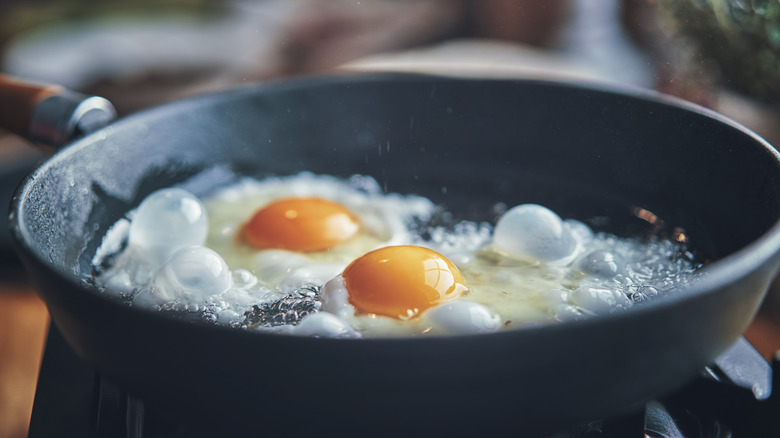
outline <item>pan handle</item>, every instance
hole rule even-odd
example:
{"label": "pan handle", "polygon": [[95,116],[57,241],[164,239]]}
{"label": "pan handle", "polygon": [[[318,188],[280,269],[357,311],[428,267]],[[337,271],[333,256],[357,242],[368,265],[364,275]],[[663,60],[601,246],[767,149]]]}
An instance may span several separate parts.
{"label": "pan handle", "polygon": [[104,98],[80,94],[56,85],[38,84],[19,80],[7,75],[0,74],[0,127],[29,140],[60,148],[74,139],[104,126],[116,117],[116,112],[112,104]]}

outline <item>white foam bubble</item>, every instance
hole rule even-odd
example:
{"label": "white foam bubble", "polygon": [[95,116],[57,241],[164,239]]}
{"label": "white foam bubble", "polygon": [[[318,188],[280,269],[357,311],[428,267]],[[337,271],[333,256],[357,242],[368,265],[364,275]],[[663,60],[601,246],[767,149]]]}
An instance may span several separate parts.
{"label": "white foam bubble", "polygon": [[227,291],[231,285],[231,274],[224,260],[214,251],[204,247],[194,246],[181,249],[174,253],[168,262],[163,265],[156,274],[152,282],[152,291],[158,298],[169,301],[183,299],[189,302]]}
{"label": "white foam bubble", "polygon": [[343,338],[358,338],[362,336],[351,327],[335,315],[324,312],[312,313],[304,317],[298,325],[292,331],[295,335],[308,336]]}
{"label": "white foam bubble", "polygon": [[577,247],[577,242],[568,225],[563,222],[558,215],[547,208],[536,204],[524,204],[512,208],[502,215],[495,226],[493,240],[496,248],[509,254],[520,257],[528,257],[548,262],[560,260],[571,256]]}
{"label": "white foam bubble", "polygon": [[622,256],[616,252],[602,249],[589,253],[578,261],[578,266],[585,274],[603,278],[611,278],[624,273],[626,264]]}
{"label": "white foam bubble", "polygon": [[632,303],[624,293],[620,291],[603,287],[581,287],[571,292],[570,297],[570,301],[581,309],[596,315],[604,315],[614,311],[630,307]]}
{"label": "white foam bubble", "polygon": [[242,315],[230,309],[224,309],[217,313],[217,322],[227,325],[232,325],[237,323],[242,320]]}
{"label": "white foam bubble", "polygon": [[497,331],[501,326],[501,321],[500,317],[483,305],[467,300],[460,300],[438,305],[425,311],[422,316],[424,320],[431,324],[434,329],[442,333],[451,334],[463,334],[486,333]]}
{"label": "white foam bubble", "polygon": [[343,318],[354,315],[355,311],[354,307],[348,302],[348,293],[343,276],[337,276],[324,284],[321,293],[321,299],[322,301],[321,310]]}
{"label": "white foam bubble", "polygon": [[205,242],[208,230],[208,219],[204,205],[197,197],[183,189],[173,188],[167,188],[156,191],[145,198],[133,215],[129,231],[129,246],[135,246],[149,250],[151,254],[164,260],[179,248],[195,245],[201,245]]}
{"label": "white foam bubble", "polygon": [[231,273],[232,283],[234,288],[243,289],[248,289],[254,286],[258,283],[257,277],[248,270],[239,268],[232,271]]}
{"label": "white foam bubble", "polygon": [[566,219],[562,222],[567,225],[575,237],[582,243],[590,242],[594,237],[594,233],[592,229],[584,223],[580,221],[573,219]]}

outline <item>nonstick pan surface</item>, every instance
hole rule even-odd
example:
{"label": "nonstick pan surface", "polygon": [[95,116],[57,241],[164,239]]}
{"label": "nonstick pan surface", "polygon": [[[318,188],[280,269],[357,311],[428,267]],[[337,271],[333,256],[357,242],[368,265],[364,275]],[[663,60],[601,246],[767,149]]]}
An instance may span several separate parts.
{"label": "nonstick pan surface", "polygon": [[[779,263],[780,169],[777,152],[751,132],[709,111],[648,93],[613,91],[602,87],[531,80],[484,80],[405,75],[310,77],[252,86],[178,102],[125,118],[65,148],[35,171],[17,192],[12,208],[12,232],[21,256],[60,330],[81,358],[161,412],[190,420],[188,434],[235,431],[271,436],[328,435],[355,436],[516,435],[561,429],[581,421],[625,413],[682,385],[739,337],[758,307]],[[389,192],[422,194],[454,211],[460,219],[490,220],[493,204],[541,203],[565,217],[581,219],[595,228],[634,237],[681,228],[707,266],[701,279],[684,289],[627,311],[585,321],[503,331],[495,334],[428,338],[323,339],[262,334],[191,322],[118,303],[90,286],[91,260],[105,230],[155,189],[175,185],[203,194],[240,176],[292,175],[302,171],[340,176],[371,175]],[[636,211],[649,211],[664,221],[652,225],[638,217]]]}

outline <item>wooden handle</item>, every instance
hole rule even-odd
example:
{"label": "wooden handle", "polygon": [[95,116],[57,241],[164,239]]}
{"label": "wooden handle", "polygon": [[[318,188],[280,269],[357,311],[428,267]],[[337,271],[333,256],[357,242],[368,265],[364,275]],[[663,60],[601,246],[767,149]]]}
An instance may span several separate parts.
{"label": "wooden handle", "polygon": [[101,97],[84,95],[56,85],[43,85],[26,82],[4,75],[0,75],[0,127],[34,142],[60,148],[76,138],[103,127],[116,117],[116,111],[109,101]]}
{"label": "wooden handle", "polygon": [[62,94],[65,90],[62,86],[39,84],[22,81],[7,75],[0,74],[0,128],[29,139],[29,130],[31,117],[34,109],[41,101],[49,97]]}

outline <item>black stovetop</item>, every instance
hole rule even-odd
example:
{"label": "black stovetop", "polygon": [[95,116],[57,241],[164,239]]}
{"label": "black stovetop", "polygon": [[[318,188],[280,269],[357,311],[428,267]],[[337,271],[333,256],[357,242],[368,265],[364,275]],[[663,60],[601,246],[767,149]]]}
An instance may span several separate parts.
{"label": "black stovetop", "polygon": [[[689,384],[672,395],[646,404],[643,411],[613,419],[594,421],[554,435],[549,438],[678,437],[684,438],[757,437],[780,436],[780,423],[775,418],[780,412],[780,378],[772,379],[773,369],[780,377],[780,353],[771,365],[745,340],[741,339]],[[36,393],[29,433],[30,438],[68,437],[125,438],[166,438],[192,435],[193,425],[177,424],[175,419],[159,417],[145,408],[143,402],[100,376],[77,358],[52,324],[45,349]]]}

